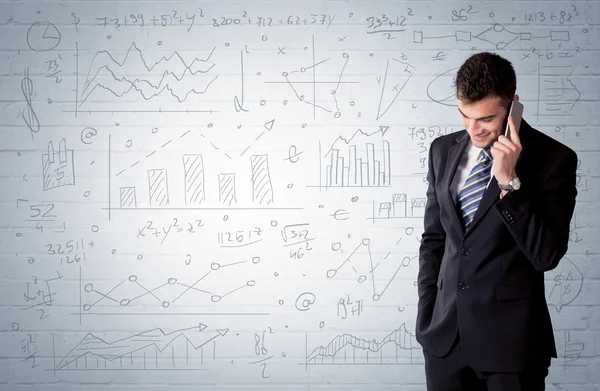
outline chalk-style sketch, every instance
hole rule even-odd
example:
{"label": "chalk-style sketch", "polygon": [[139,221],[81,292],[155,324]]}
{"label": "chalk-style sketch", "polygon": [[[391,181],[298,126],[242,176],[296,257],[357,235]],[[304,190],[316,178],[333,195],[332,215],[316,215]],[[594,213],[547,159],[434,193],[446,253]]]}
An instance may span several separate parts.
{"label": "chalk-style sketch", "polygon": [[552,42],[566,42],[570,41],[570,34],[568,30],[551,31],[546,35],[538,35],[531,32],[515,32],[508,29],[505,25],[499,23],[495,23],[491,26],[476,34],[469,31],[459,30],[455,30],[454,34],[437,36],[426,36],[423,30],[413,30],[413,43],[417,44],[421,44],[429,40],[453,39],[456,43],[461,42],[465,42],[470,43],[474,40],[488,43],[494,46],[495,50],[504,50],[511,44],[516,41],[523,42],[528,42],[531,47],[531,40],[546,40]]}
{"label": "chalk-style sketch", "polygon": [[[102,306],[111,308],[120,307],[130,307],[138,305],[151,306],[159,306],[165,309],[176,303],[185,296],[201,293],[210,297],[210,301],[216,303],[236,292],[255,285],[255,280],[249,280],[226,292],[226,284],[219,284],[218,288],[224,290],[219,292],[210,291],[203,284],[207,283],[207,278],[216,273],[223,277],[221,270],[225,268],[232,267],[249,262],[255,264],[259,263],[260,258],[254,257],[252,261],[241,261],[224,264],[212,262],[208,271],[198,278],[194,279],[190,277],[189,273],[183,278],[169,277],[157,286],[147,288],[145,283],[139,279],[137,275],[131,275],[117,283],[105,292],[98,290],[93,283],[88,283],[82,288],[87,294],[86,301],[81,308],[85,312],[92,310],[102,311]],[[181,282],[186,280],[194,282]]]}
{"label": "chalk-style sketch", "polygon": [[369,134],[359,129],[350,138],[338,137],[321,159],[321,186],[326,188],[335,187],[385,187],[391,185],[391,157],[389,140],[381,139],[389,128],[388,126],[382,126],[377,130]]}
{"label": "chalk-style sketch", "polygon": [[235,173],[222,173],[218,175],[219,187],[219,202],[225,205],[229,205],[237,203],[236,191],[235,180]]}
{"label": "chalk-style sketch", "polygon": [[215,64],[206,64],[211,60],[216,48],[213,48],[205,58],[195,57],[188,63],[179,52],[173,51],[168,57],[164,56],[154,63],[147,62],[141,49],[133,42],[128,49],[122,61],[118,61],[110,51],[106,50],[97,51],[91,60],[79,98],[79,107],[101,91],[108,92],[115,100],[133,93],[136,98],[141,98],[148,101],[160,96],[169,95],[175,98],[178,103],[186,102],[191,96],[204,95],[218,76],[203,77],[211,71]]}
{"label": "chalk-style sketch", "polygon": [[[392,269],[386,266],[386,271],[377,274],[379,277],[382,273],[385,277],[376,278],[376,270],[382,263],[374,260],[371,249],[371,238],[363,238],[360,242],[349,254],[344,256],[344,260],[335,268],[327,270],[326,274],[329,279],[335,278],[342,269],[351,270],[357,278],[357,283],[364,283],[369,277],[372,288],[372,297],[373,301],[379,301],[382,296],[387,290],[403,267],[408,267],[416,257],[412,257],[404,256],[400,264],[396,268],[396,264],[392,265]],[[332,250],[344,253],[340,242],[335,242],[332,246]],[[378,281],[382,280],[387,281],[383,289],[379,289]],[[386,260],[392,253],[390,250],[383,259]]]}
{"label": "chalk-style sketch", "polygon": [[217,354],[217,340],[226,336],[230,329],[207,330],[207,325],[200,323],[195,326],[167,332],[160,328],[156,328],[119,339],[101,337],[94,333],[89,333],[67,353],[60,359],[54,351],[55,372],[63,370],[169,370],[201,368],[208,361],[215,361]]}
{"label": "chalk-style sketch", "polygon": [[202,204],[205,200],[205,190],[204,165],[202,155],[198,154],[187,154],[183,156],[184,171],[185,181],[185,201],[187,205],[193,205]]}
{"label": "chalk-style sketch", "polygon": [[63,138],[59,143],[58,151],[55,151],[52,141],[48,143],[48,151],[42,155],[43,179],[43,190],[46,191],[55,188],[75,184],[74,157],[74,153],[72,149],[67,149],[66,144],[66,140]]}
{"label": "chalk-style sketch", "polygon": [[243,111],[243,112],[247,112],[250,110],[244,108],[244,92],[245,88],[244,77],[244,51],[240,51],[240,57],[241,79],[241,97],[235,96],[234,97],[234,107],[237,113],[238,112]]}
{"label": "chalk-style sketch", "polygon": [[26,102],[26,108],[22,110],[21,115],[25,123],[32,133],[38,133],[40,129],[40,125],[39,120],[36,113],[33,108],[32,98],[34,94],[34,85],[32,80],[30,77],[30,71],[28,67],[24,72],[24,76],[21,82],[21,90],[24,98]]}
{"label": "chalk-style sketch", "polygon": [[415,67],[405,62],[392,58],[391,61],[387,59],[385,71],[382,81],[378,76],[378,84],[381,83],[381,92],[376,119],[378,120],[384,116],[396,101],[414,73]]}
{"label": "chalk-style sketch", "polygon": [[[341,115],[340,102],[337,97],[339,88],[343,84],[348,84],[361,83],[357,81],[343,80],[344,73],[350,59],[350,55],[346,52],[323,59],[316,59],[315,42],[315,37],[313,34],[311,50],[312,56],[310,61],[294,70],[283,72],[282,75],[285,81],[267,81],[264,83],[283,83],[287,84],[298,101],[313,107],[313,118],[316,118],[316,110],[318,109],[328,113],[333,113],[335,118],[339,118]],[[334,78],[321,79],[323,74],[334,74]],[[308,52],[308,46],[303,49]],[[286,53],[280,49],[280,53]]]}
{"label": "chalk-style sketch", "polygon": [[309,292],[304,292],[298,296],[295,303],[295,307],[298,311],[302,311],[302,312],[310,310],[312,306],[316,301],[316,297],[313,293]]}
{"label": "chalk-style sketch", "polygon": [[374,221],[379,220],[384,220],[410,218],[422,218],[424,215],[424,211],[426,202],[426,198],[422,197],[418,197],[409,199],[406,193],[396,193],[391,196],[391,201],[387,201],[379,202],[373,201],[372,216],[366,219]]}
{"label": "chalk-style sketch", "polygon": [[571,77],[575,69],[574,65],[538,65],[538,71],[539,75],[538,104],[537,113],[538,117],[573,116],[572,110],[581,97],[581,93],[574,83],[574,81]]}
{"label": "chalk-style sketch", "polygon": [[273,192],[268,163],[268,155],[253,155],[251,158],[251,166],[252,174],[251,178],[252,184],[252,201],[260,205],[267,205],[273,203]]}
{"label": "chalk-style sketch", "polygon": [[119,196],[119,204],[120,208],[137,208],[136,187],[121,187]]}
{"label": "chalk-style sketch", "polygon": [[456,82],[455,78],[458,67],[447,70],[434,78],[432,80],[427,86],[427,95],[432,101],[446,106],[457,107],[458,105],[456,98]]}
{"label": "chalk-style sketch", "polygon": [[326,345],[322,345],[315,348],[306,356],[306,365],[406,365],[423,364],[423,360],[420,345],[413,334],[408,331],[404,322],[399,327],[380,339],[372,339],[368,340],[348,333],[341,334],[335,337]]}
{"label": "chalk-style sketch", "polygon": [[545,279],[548,280],[545,284],[546,292],[546,298],[548,305],[554,307],[558,313],[563,307],[573,302],[581,292],[584,280],[584,276],[574,263],[570,259],[563,257],[556,268],[550,271],[546,272]]}
{"label": "chalk-style sketch", "polygon": [[47,21],[39,21],[32,24],[27,31],[27,43],[30,49],[37,52],[42,52],[49,51],[57,47],[61,41],[61,34],[57,27],[54,24]]}
{"label": "chalk-style sketch", "polygon": [[587,362],[582,359],[582,354],[585,349],[586,345],[585,343],[573,337],[570,330],[563,330],[562,335],[563,343],[559,345],[559,357],[558,357],[561,362],[560,366],[563,368],[578,366],[587,366]]}
{"label": "chalk-style sketch", "polygon": [[558,359],[552,361],[553,388],[595,387],[600,341],[593,339],[600,298],[596,296],[598,211],[598,88],[600,41],[598,35],[600,1],[537,2],[471,2],[300,1],[292,5],[282,1],[142,2],[136,7],[116,1],[61,2],[0,1],[0,120],[4,230],[0,230],[0,363],[0,389],[144,388],[153,384],[169,389],[264,390],[287,388],[424,388],[423,351],[415,338],[419,254],[427,195],[431,145],[464,131],[455,88],[458,66],[472,54],[485,51],[498,53],[513,64],[528,123],[577,152],[577,206],[570,225],[568,252],[555,269],[544,274],[546,301],[553,318]]}
{"label": "chalk-style sketch", "polygon": [[151,207],[161,207],[169,205],[169,193],[167,177],[167,169],[152,169],[147,172],[148,176],[148,180],[149,198]]}

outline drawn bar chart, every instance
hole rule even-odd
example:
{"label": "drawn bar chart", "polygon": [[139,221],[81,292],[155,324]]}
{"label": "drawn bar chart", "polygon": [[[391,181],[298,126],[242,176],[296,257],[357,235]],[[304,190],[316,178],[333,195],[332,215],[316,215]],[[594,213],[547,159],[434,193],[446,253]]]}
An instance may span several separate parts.
{"label": "drawn bar chart", "polygon": [[372,143],[366,143],[362,149],[357,151],[357,145],[349,145],[346,156],[342,156],[342,150],[333,148],[330,153],[331,158],[326,168],[326,186],[331,187],[344,187],[349,186],[372,187],[389,186],[391,182],[390,161],[390,143],[385,139],[382,143],[381,159],[376,159],[375,145]]}

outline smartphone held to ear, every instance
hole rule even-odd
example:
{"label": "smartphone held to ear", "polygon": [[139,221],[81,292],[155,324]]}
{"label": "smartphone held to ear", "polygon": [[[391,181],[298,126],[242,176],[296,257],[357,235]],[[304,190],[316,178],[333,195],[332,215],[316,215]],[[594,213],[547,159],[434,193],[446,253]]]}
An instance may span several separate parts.
{"label": "smartphone held to ear", "polygon": [[506,119],[505,130],[504,135],[509,139],[511,139],[510,128],[508,121],[508,116],[512,116],[513,122],[515,126],[515,131],[518,132],[520,127],[521,122],[524,109],[523,103],[522,105],[518,100],[513,100],[509,109],[508,115]]}

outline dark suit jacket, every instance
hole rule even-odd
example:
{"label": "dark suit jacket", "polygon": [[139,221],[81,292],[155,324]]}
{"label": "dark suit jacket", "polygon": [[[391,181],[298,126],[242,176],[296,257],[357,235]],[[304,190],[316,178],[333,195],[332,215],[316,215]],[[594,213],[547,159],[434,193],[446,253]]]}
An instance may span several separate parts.
{"label": "dark suit jacket", "polygon": [[522,371],[526,365],[550,363],[550,357],[557,357],[552,326],[545,297],[544,272],[555,268],[567,250],[571,218],[575,207],[577,155],[574,151],[522,121],[520,132],[522,150],[516,165],[516,172],[522,183],[520,190],[508,194],[501,199],[496,179],[492,179],[479,206],[470,229],[466,233],[449,189],[458,164],[470,140],[466,130],[436,138],[430,146],[427,197],[418,273],[418,308],[415,337],[425,350],[440,357],[448,353],[459,329],[462,348],[470,366],[479,371],[508,372]]}

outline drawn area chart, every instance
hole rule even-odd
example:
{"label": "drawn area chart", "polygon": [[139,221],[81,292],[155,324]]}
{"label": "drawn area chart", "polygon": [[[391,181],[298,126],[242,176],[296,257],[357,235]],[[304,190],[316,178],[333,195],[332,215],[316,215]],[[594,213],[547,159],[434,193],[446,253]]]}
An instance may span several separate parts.
{"label": "drawn area chart", "polygon": [[217,339],[226,336],[229,330],[218,330],[212,333],[206,330],[207,326],[203,324],[167,333],[160,328],[150,330],[124,338],[112,341],[108,341],[91,333],[87,334],[82,340],[63,356],[55,359],[55,371],[68,370],[100,370],[123,369],[154,370],[178,368],[187,368],[202,367],[207,362],[213,361],[217,351]]}
{"label": "drawn area chart", "polygon": [[[456,292],[461,322],[478,300],[480,276],[498,276],[491,300],[510,317],[529,303],[538,303],[540,336],[554,336],[556,350],[545,382],[552,391],[600,389],[597,334],[600,216],[600,80],[599,1],[446,2],[324,1],[81,1],[55,2],[33,0],[0,2],[0,228],[0,390],[72,391],[161,390],[257,391],[344,390],[357,391],[426,390],[425,360],[428,318],[455,331],[450,317]],[[460,260],[447,255],[457,250],[450,231],[461,226],[454,218],[455,173],[471,162],[455,146],[469,146],[465,126],[475,124],[486,131],[504,113],[498,102],[482,110],[479,101],[458,104],[459,69],[470,56],[484,51],[509,60],[517,76],[516,92],[524,110],[516,168],[523,187],[501,200],[493,199],[497,187],[487,186],[474,230],[489,227],[503,239],[487,258],[476,252],[470,230],[459,247]],[[573,195],[576,187],[576,205],[568,228],[557,223],[568,210],[555,206]],[[541,171],[547,179],[563,171],[562,160],[570,162],[569,180],[540,180],[534,169],[557,164]],[[556,140],[578,156],[547,152]],[[558,254],[561,261],[542,273],[540,263]],[[469,73],[467,89],[475,91],[484,83]],[[546,305],[553,329],[541,330]],[[524,225],[530,241],[519,236]],[[475,337],[460,328],[461,338]]]}

